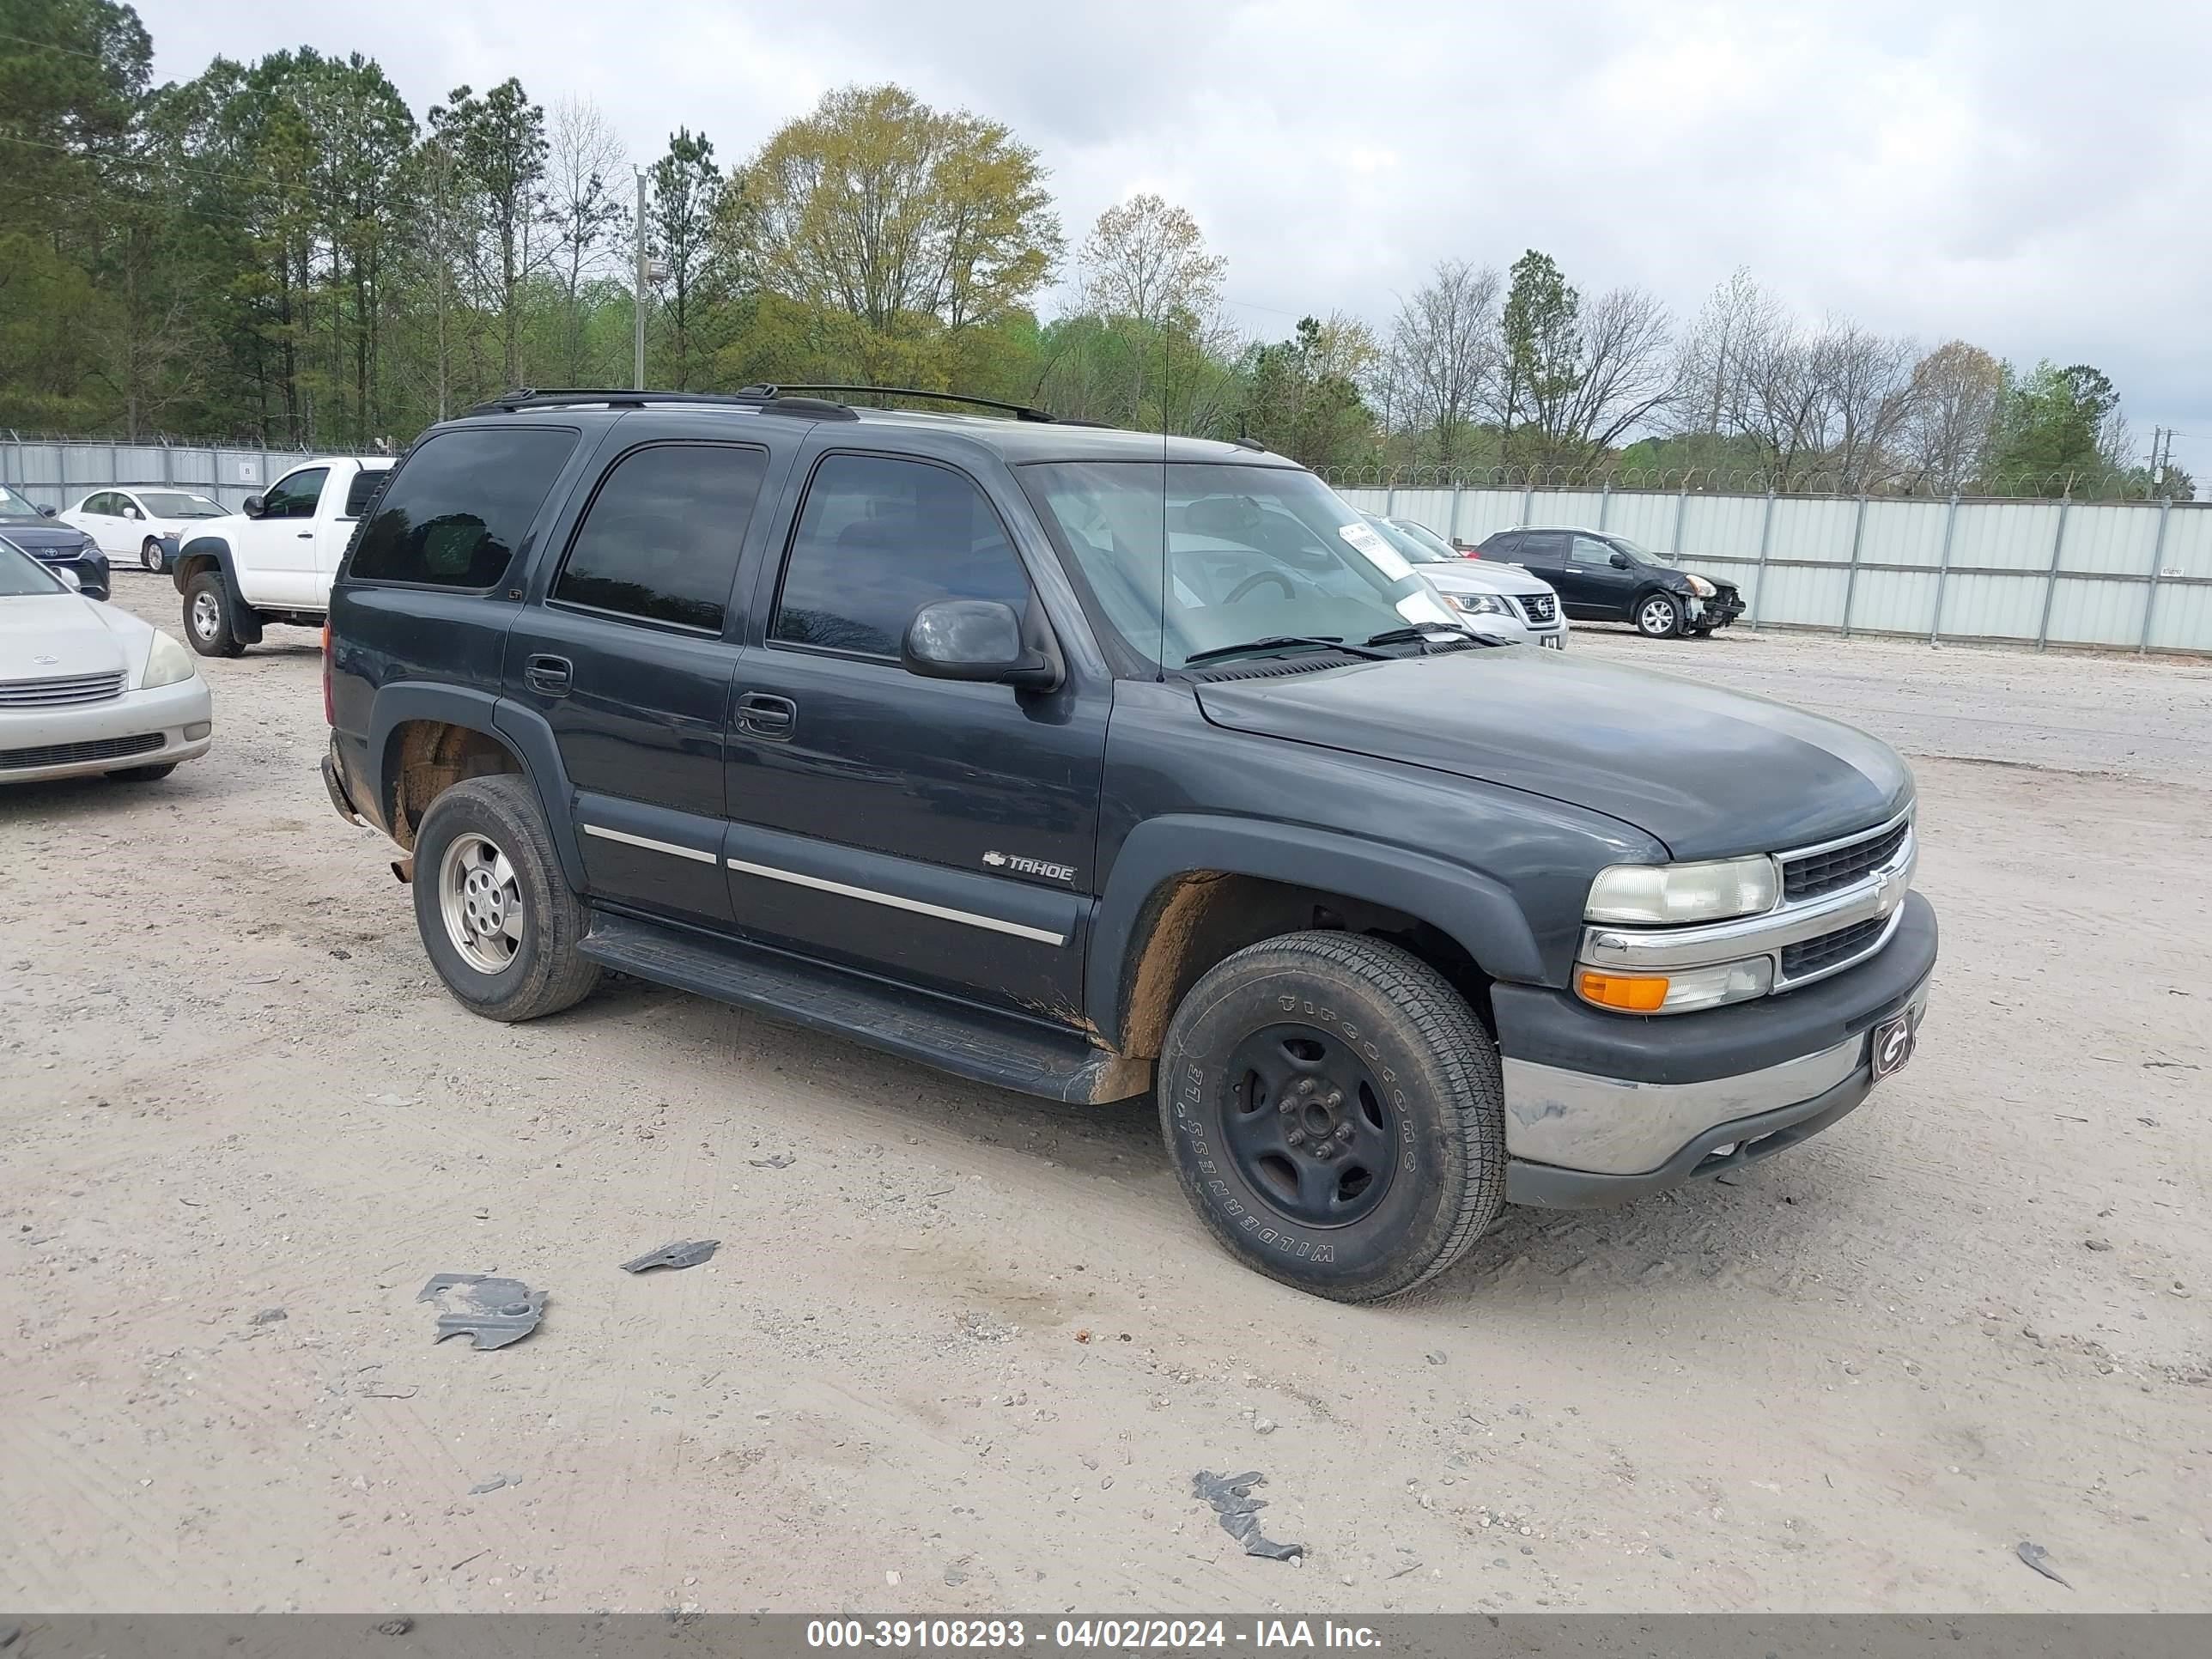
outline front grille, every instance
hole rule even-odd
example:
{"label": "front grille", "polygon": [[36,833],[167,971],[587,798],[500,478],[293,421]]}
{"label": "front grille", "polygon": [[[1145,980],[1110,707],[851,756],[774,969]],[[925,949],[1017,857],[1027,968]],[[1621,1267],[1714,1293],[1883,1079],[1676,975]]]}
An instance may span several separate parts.
{"label": "front grille", "polygon": [[104,673],[27,680],[0,681],[0,707],[52,707],[103,701],[121,695],[125,678],[122,671]]}
{"label": "front grille", "polygon": [[1795,981],[1844,963],[1872,946],[1888,924],[1888,918],[1872,918],[1820,937],[1787,946],[1780,952],[1783,978]]}
{"label": "front grille", "polygon": [[1531,623],[1548,624],[1555,620],[1557,616],[1557,603],[1555,595],[1547,593],[1516,597],[1516,601]]}
{"label": "front grille", "polygon": [[160,750],[165,742],[163,733],[156,732],[129,737],[0,750],[0,770],[25,769],[123,758]]}
{"label": "front grille", "polygon": [[1909,820],[1863,840],[1819,853],[1784,860],[1783,867],[1784,900],[1793,902],[1814,898],[1846,887],[1892,860],[1911,831]]}

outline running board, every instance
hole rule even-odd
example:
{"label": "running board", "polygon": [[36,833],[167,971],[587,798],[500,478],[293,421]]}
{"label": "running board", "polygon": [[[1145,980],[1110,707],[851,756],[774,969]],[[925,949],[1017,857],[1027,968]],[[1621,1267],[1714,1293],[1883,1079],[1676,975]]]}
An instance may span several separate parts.
{"label": "running board", "polygon": [[580,953],[605,967],[855,1042],[977,1082],[1069,1103],[1097,1103],[1141,1095],[1151,1087],[1152,1063],[1109,1054],[1071,1030],[1063,1036],[1021,1019],[1002,1017],[823,965],[732,942],[712,942],[647,921],[594,909]]}

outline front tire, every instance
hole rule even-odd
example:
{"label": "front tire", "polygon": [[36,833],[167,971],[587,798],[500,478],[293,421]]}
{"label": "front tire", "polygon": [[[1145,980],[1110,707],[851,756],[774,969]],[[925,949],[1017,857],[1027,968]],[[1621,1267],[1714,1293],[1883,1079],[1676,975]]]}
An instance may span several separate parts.
{"label": "front tire", "polygon": [[1665,592],[1652,592],[1637,601],[1633,621],[1638,631],[1647,638],[1662,639],[1674,637],[1680,631],[1682,623],[1681,608],[1678,601]]}
{"label": "front tire", "polygon": [[586,928],[583,908],[566,883],[535,794],[523,778],[503,775],[475,778],[440,793],[424,815],[415,844],[414,908],[425,950],[451,992],[471,1012],[505,1023],[534,1018],[572,1006],[594,988],[599,969],[577,950]]}
{"label": "front tire", "polygon": [[235,658],[243,654],[245,647],[233,630],[223,579],[218,570],[204,569],[191,577],[184,594],[183,617],[187,641],[196,653],[208,658]]}
{"label": "front tire", "polygon": [[176,769],[176,762],[118,769],[106,774],[109,778],[128,782],[151,782],[167,779]]}
{"label": "front tire", "polygon": [[163,559],[161,544],[157,538],[149,537],[145,539],[142,545],[141,555],[143,568],[150,572],[158,573],[163,568]]}
{"label": "front tire", "polygon": [[1200,979],[1179,1006],[1163,1045],[1158,1088],[1164,1137],[1188,1199],[1221,1245],[1254,1270],[1309,1292],[1346,1303],[1376,1303],[1407,1293],[1453,1266],[1486,1231],[1504,1203],[1506,1156],[1498,1050],[1468,1003],[1426,963],[1389,942],[1341,933],[1310,932],[1267,940],[1228,957]]}

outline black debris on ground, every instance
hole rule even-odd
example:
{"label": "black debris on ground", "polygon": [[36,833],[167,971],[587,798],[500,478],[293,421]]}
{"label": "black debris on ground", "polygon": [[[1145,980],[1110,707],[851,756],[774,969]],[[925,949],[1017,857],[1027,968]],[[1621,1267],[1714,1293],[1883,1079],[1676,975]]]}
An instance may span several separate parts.
{"label": "black debris on ground", "polygon": [[1290,1560],[1305,1555],[1305,1547],[1299,1543],[1277,1543],[1264,1537],[1257,1512],[1267,1504],[1252,1495],[1253,1488],[1267,1482],[1265,1475],[1256,1471],[1231,1475],[1218,1475],[1202,1469],[1194,1478],[1194,1496],[1212,1506],[1224,1529],[1238,1540],[1248,1555],[1278,1560]]}

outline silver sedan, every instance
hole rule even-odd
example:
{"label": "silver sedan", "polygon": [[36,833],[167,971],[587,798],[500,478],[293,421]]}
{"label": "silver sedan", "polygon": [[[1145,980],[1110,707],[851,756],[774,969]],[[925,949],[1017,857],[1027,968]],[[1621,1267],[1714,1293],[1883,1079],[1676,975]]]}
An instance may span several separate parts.
{"label": "silver sedan", "polygon": [[189,653],[173,639],[129,613],[80,594],[69,572],[56,572],[0,538],[0,784],[102,774],[141,782],[166,777],[179,763],[205,753],[212,742],[212,698]]}

